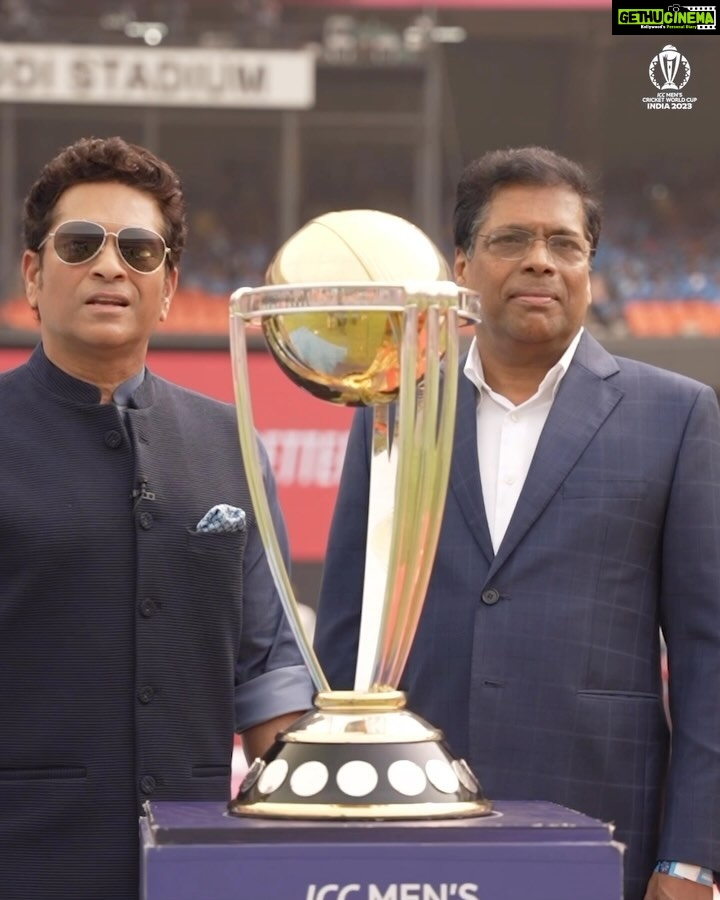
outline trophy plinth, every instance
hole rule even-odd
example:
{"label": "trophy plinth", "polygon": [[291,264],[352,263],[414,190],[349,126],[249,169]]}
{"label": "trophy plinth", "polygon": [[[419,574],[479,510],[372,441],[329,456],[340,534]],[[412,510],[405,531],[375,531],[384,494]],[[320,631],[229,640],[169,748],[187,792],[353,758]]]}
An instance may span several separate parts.
{"label": "trophy plinth", "polygon": [[265,758],[254,761],[229,809],[231,813],[242,815],[318,819],[405,819],[477,816],[489,812],[492,806],[483,796],[476,778],[464,762],[453,757],[440,732],[405,708],[405,695],[399,691],[381,692],[334,691],[317,693],[314,710],[299,719],[291,729],[282,734]]}
{"label": "trophy plinth", "polygon": [[[236,290],[231,299],[231,347],[240,443],[257,520],[278,594],[317,691],[313,709],[279,736],[263,759],[255,759],[228,810],[235,815],[322,819],[415,819],[475,816],[490,813],[491,805],[465,761],[454,758],[440,731],[404,707],[405,695],[398,688],[421,613],[438,538],[448,479],[455,417],[459,325],[480,320],[480,297],[451,283],[448,266],[435,246],[419,229],[399,217],[368,210],[353,210],[320,216],[290,239],[271,262],[268,287]],[[248,324],[260,324],[275,361],[291,380],[317,397],[343,405],[373,407],[371,467],[367,545],[356,680],[354,691],[332,691],[304,631],[272,522],[262,478],[255,431],[248,404],[249,384],[245,331]],[[308,272],[328,281],[308,281]]]}

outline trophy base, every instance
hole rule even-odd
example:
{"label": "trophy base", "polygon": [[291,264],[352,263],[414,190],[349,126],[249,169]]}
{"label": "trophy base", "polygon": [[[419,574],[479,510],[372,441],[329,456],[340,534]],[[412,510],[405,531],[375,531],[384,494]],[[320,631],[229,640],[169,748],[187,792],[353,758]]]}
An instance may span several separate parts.
{"label": "trophy base", "polygon": [[279,818],[377,820],[446,818],[480,816],[491,812],[492,806],[466,762],[453,757],[440,731],[405,709],[405,694],[399,691],[370,692],[332,691],[318,693],[314,708],[281,734],[262,759],[255,759],[228,808],[232,815]]}

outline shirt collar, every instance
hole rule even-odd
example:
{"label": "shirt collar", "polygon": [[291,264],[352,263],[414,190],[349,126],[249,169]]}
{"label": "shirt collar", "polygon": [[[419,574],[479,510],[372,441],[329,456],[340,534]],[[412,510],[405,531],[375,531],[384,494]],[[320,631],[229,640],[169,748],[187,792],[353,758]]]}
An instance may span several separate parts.
{"label": "shirt collar", "polygon": [[140,371],[117,386],[113,393],[113,401],[118,408],[122,409],[126,409],[134,393],[144,380],[145,374],[144,366]]}
{"label": "shirt collar", "polygon": [[[561,382],[571,363],[585,328],[581,327],[559,360],[546,374],[539,386],[535,396],[548,392],[554,398]],[[485,380],[481,358],[478,350],[476,338],[473,337],[464,367],[464,374],[475,386],[481,393],[485,391],[492,392]]]}

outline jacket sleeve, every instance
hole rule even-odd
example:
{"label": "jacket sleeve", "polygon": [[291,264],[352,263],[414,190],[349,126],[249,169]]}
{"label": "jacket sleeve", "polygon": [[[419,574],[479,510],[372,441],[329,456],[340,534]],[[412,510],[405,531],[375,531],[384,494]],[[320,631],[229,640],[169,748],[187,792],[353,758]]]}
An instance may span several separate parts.
{"label": "jacket sleeve", "polygon": [[[268,558],[255,521],[248,536],[243,569],[243,625],[240,651],[235,670],[235,708],[236,730],[243,731],[252,726],[289,713],[309,709],[312,705],[313,685],[283,609],[273,578]],[[260,445],[261,467],[271,515],[285,566],[289,569],[290,563],[287,530],[277,495],[276,485],[265,447]]]}
{"label": "jacket sleeve", "polygon": [[360,627],[367,527],[369,487],[369,437],[372,420],[372,409],[360,409],[353,418],[336,503],[332,520],[319,600],[315,636],[315,647],[318,658],[332,688],[344,690],[353,688]]}
{"label": "jacket sleeve", "polygon": [[666,788],[665,811],[658,858],[682,860],[717,870],[720,866],[720,710],[717,699],[717,688],[720,683],[720,413],[716,396],[710,388],[702,388],[690,411],[678,455],[664,526],[661,607],[661,621],[668,648],[670,711],[672,722],[672,753]]}

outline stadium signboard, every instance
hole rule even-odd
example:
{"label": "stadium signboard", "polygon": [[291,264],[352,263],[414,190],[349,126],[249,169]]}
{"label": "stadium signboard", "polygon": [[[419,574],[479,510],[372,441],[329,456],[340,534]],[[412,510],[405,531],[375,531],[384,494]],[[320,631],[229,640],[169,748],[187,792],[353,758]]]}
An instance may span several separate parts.
{"label": "stadium signboard", "polygon": [[309,108],[315,103],[315,55],[309,50],[255,50],[249,51],[188,48],[133,48],[98,45],[80,45],[0,43],[0,102],[177,107],[262,108]]}

